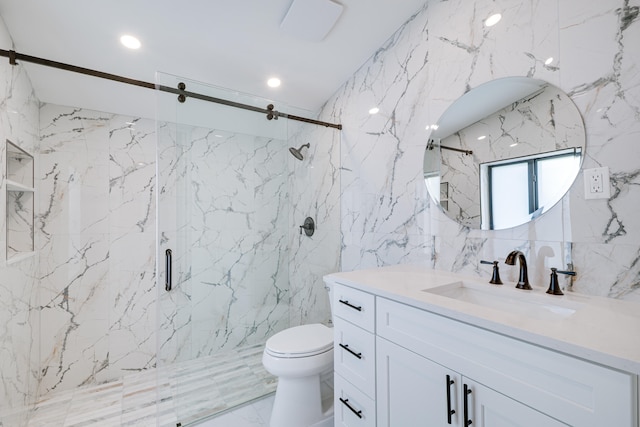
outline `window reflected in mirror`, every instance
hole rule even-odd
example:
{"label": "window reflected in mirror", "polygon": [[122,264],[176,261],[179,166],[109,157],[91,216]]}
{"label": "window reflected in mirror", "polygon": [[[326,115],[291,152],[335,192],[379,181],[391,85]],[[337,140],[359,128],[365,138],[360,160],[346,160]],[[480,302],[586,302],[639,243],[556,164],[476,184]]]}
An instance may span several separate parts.
{"label": "window reflected in mirror", "polygon": [[534,219],[544,211],[545,206],[553,205],[566,193],[574,180],[568,178],[576,175],[579,171],[581,159],[581,149],[570,149],[533,156],[486,163],[480,165],[481,183],[481,210],[482,229],[504,229],[522,224]]}
{"label": "window reflected in mirror", "polygon": [[490,81],[471,90],[454,102],[430,130],[426,145],[423,165],[425,182],[431,198],[448,217],[469,228],[492,230],[509,228],[526,223],[542,215],[561,200],[572,184],[580,169],[585,147],[585,131],[581,115],[574,103],[563,91],[545,81],[523,77],[509,77]]}

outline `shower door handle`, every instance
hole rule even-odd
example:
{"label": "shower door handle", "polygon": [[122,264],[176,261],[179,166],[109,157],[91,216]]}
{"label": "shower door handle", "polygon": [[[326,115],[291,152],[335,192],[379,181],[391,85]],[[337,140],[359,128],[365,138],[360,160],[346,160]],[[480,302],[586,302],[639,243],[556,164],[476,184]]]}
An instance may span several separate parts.
{"label": "shower door handle", "polygon": [[172,253],[171,249],[166,249],[165,254],[165,291],[171,291],[172,287]]}

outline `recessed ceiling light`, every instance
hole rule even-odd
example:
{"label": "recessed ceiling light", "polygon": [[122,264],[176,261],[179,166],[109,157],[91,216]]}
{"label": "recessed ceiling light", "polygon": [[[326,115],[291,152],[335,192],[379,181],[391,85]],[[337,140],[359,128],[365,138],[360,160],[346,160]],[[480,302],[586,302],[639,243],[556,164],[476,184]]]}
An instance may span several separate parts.
{"label": "recessed ceiling light", "polygon": [[483,136],[480,136],[476,139],[479,140],[484,140],[486,137],[486,135],[481,135]]}
{"label": "recessed ceiling light", "polygon": [[374,107],[369,110],[369,114],[373,115],[378,113],[380,111],[378,107]]}
{"label": "recessed ceiling light", "polygon": [[484,21],[485,26],[490,27],[496,24],[501,20],[502,16],[500,13],[497,13],[492,15]]}
{"label": "recessed ceiling light", "polygon": [[546,65],[550,65],[554,60],[554,58],[553,57],[549,57],[549,58],[545,60],[544,64]]}
{"label": "recessed ceiling light", "polygon": [[270,78],[267,82],[268,86],[274,88],[278,87],[281,85],[281,81],[279,78],[273,77],[274,78]]}
{"label": "recessed ceiling light", "polygon": [[518,145],[518,143],[516,142],[511,144],[510,143],[509,147],[514,147]]}
{"label": "recessed ceiling light", "polygon": [[136,37],[129,35],[125,35],[121,36],[120,41],[124,46],[130,49],[139,49],[141,46],[141,42]]}

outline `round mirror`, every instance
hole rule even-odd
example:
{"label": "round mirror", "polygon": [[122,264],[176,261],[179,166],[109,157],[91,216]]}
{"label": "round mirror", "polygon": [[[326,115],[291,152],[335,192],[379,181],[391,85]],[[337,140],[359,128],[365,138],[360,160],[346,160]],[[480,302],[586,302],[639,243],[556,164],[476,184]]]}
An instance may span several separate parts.
{"label": "round mirror", "polygon": [[488,82],[466,93],[451,105],[432,129],[424,155],[424,177],[430,196],[447,216],[465,226],[476,229],[495,230],[515,227],[538,217],[555,205],[571,187],[580,169],[585,147],[585,129],[580,113],[570,98],[558,88],[546,82],[526,77],[507,77]]}

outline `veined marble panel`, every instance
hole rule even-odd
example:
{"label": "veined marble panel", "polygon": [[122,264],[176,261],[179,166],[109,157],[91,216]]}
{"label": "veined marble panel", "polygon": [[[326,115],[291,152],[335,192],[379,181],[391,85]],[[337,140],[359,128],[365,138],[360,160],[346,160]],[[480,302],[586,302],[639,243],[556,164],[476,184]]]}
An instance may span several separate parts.
{"label": "veined marble panel", "polygon": [[12,265],[3,267],[0,277],[0,384],[0,424],[13,425],[24,425],[29,408],[35,401],[39,371],[39,348],[38,335],[40,331],[40,313],[37,307],[37,279],[33,274],[38,258],[34,256]]}
{"label": "veined marble panel", "polygon": [[113,380],[128,372],[145,369],[155,365],[156,294],[155,277],[155,122],[80,109],[44,104],[41,110],[42,134],[40,164],[36,175],[40,205],[37,216],[37,229],[40,239],[38,247],[41,257],[39,271],[43,329],[40,340],[42,373],[41,394]]}
{"label": "veined marble panel", "polygon": [[160,340],[160,356],[163,364],[175,360],[186,360],[262,341],[288,325],[287,225],[288,209],[286,141],[269,138],[195,127],[168,125],[161,127],[159,160],[161,169],[159,220],[165,237],[161,244],[161,256],[167,248],[172,250],[174,262],[174,290],[160,293],[162,325]]}
{"label": "veined marble panel", "polygon": [[109,307],[105,302],[109,298],[108,255],[108,235],[56,235],[51,238],[41,250],[40,303],[42,314],[41,344],[43,375],[41,388],[44,392],[95,383],[95,375],[108,365],[107,335],[109,316]]}
{"label": "veined marble panel", "polygon": [[573,289],[578,292],[602,296],[640,301],[640,249],[640,245],[579,243],[573,243],[572,259],[576,266],[577,276]]}
{"label": "veined marble panel", "polygon": [[[330,319],[330,309],[329,298],[321,277],[340,268],[340,167],[340,132],[333,129],[297,123],[289,125],[290,136],[288,144],[296,148],[308,142],[311,147],[303,149],[304,160],[300,161],[286,152],[286,159],[289,169],[288,186],[290,193],[288,228],[288,264],[290,291],[290,322],[292,326],[313,323],[327,323]],[[313,236],[307,236],[300,228],[307,217],[313,218],[316,228]]]}
{"label": "veined marble panel", "polygon": [[[28,414],[35,401],[39,377],[39,355],[40,313],[38,309],[38,280],[35,273],[38,263],[38,254],[7,264],[7,232],[14,233],[10,240],[15,245],[16,221],[30,221],[22,213],[22,202],[32,203],[24,199],[31,198],[37,209],[37,202],[32,195],[18,194],[20,203],[13,204],[14,212],[6,212],[7,203],[5,189],[8,172],[6,168],[6,139],[11,141],[34,156],[34,167],[38,166],[39,130],[38,117],[39,104],[28,76],[22,65],[13,66],[3,61],[0,65],[0,290],[0,425],[26,426]],[[11,46],[12,42],[6,31],[4,24],[0,23],[0,39],[5,46]],[[25,234],[20,250],[27,249],[33,236]]]}
{"label": "veined marble panel", "polygon": [[[549,266],[563,267],[572,260],[578,272],[573,289],[629,299],[636,293],[638,278],[624,273],[640,234],[640,224],[637,219],[638,188],[637,144],[631,143],[640,130],[640,78],[636,71],[640,58],[635,40],[640,36],[639,1],[615,0],[597,2],[546,0],[539,2],[477,0],[471,3],[459,1],[428,2],[328,101],[321,116],[343,123],[342,142],[342,269],[394,264],[403,257],[385,249],[397,241],[393,233],[404,229],[409,236],[423,234],[426,246],[434,238],[433,253],[427,251],[418,261],[450,270],[488,274],[479,264],[479,259],[503,259],[511,248],[524,248],[536,270],[536,282],[547,283]],[[583,114],[587,135],[585,167],[607,166],[611,169],[612,195],[609,200],[584,200],[581,174],[563,201],[540,219],[514,229],[497,231],[468,230],[445,217],[432,203],[419,197],[416,185],[423,164],[416,161],[418,149],[408,156],[412,146],[426,146],[428,125],[434,124],[449,105],[466,91],[487,81],[512,75],[529,76],[549,81],[567,92]],[[611,257],[595,257],[610,268],[605,282],[591,274],[580,274],[581,263],[597,268],[582,251],[587,247],[602,253],[619,253],[625,263],[610,262]],[[483,20],[496,11],[502,12],[503,20],[491,28],[484,27]],[[375,104],[382,112],[374,118],[366,113]]]}
{"label": "veined marble panel", "polygon": [[6,204],[7,208],[6,221],[7,255],[7,259],[11,258],[21,253],[32,252],[34,248],[33,217],[34,196],[32,192],[7,192],[6,196],[7,200]]}
{"label": "veined marble panel", "polygon": [[640,153],[635,135],[640,131],[640,81],[637,70],[640,60],[636,40],[640,33],[640,23],[638,17],[639,1],[626,2],[610,0],[589,6],[579,2],[560,3],[562,15],[561,26],[563,56],[568,59],[566,66],[568,72],[563,74],[563,83],[572,88],[571,94],[583,111],[588,132],[588,154],[584,168],[607,166],[611,173],[611,198],[607,200],[584,200],[582,187],[574,188],[571,199],[574,242],[597,244],[604,243],[631,245],[637,243],[640,232],[640,224],[635,213],[639,195],[637,191],[639,168],[636,160]]}
{"label": "veined marble panel", "polygon": [[44,241],[57,234],[109,233],[109,200],[108,153],[91,150],[81,150],[68,152],[55,150],[48,145],[49,139],[43,138],[40,159],[40,166],[36,172],[36,181],[38,185],[38,195],[40,206],[37,216],[36,227]]}

